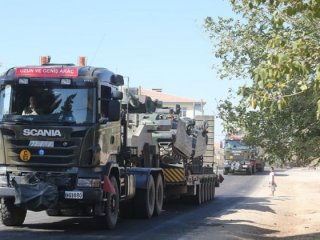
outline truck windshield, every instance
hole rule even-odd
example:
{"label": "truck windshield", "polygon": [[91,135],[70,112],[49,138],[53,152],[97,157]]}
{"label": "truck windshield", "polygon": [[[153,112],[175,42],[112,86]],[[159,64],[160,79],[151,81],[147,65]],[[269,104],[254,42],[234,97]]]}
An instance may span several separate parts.
{"label": "truck windshield", "polygon": [[225,148],[228,149],[244,150],[249,149],[249,145],[248,147],[243,141],[233,140],[227,140],[225,143]]}
{"label": "truck windshield", "polygon": [[85,124],[95,122],[96,117],[95,94],[94,88],[60,88],[55,86],[53,87],[35,87],[7,85],[0,90],[0,121],[13,122],[38,122],[47,123],[47,122]]}

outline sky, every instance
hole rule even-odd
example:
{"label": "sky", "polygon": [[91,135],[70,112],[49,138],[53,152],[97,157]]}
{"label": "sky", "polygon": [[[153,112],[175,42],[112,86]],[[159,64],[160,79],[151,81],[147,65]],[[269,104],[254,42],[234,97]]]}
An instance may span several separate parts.
{"label": "sky", "polygon": [[[37,0],[12,0],[8,1],[0,1],[0,27],[1,31],[0,52],[0,74],[13,66],[37,65],[41,56],[50,54],[52,63],[73,63],[77,64],[79,56],[86,56],[88,65],[106,68],[129,79],[130,87],[136,87],[140,86],[147,89],[160,88],[166,93],[178,96],[192,98],[206,102],[204,113],[210,115],[217,115],[217,104],[219,100],[225,99],[229,88],[235,88],[239,85],[239,81],[222,80],[218,78],[216,70],[211,67],[218,61],[214,57],[212,46],[208,35],[203,28],[204,19],[209,16],[215,19],[219,16],[226,17],[234,17],[230,4],[227,0],[168,0],[157,1],[137,0],[120,0],[116,1],[104,0],[53,0],[49,1]],[[221,141],[224,135],[220,120],[216,118],[215,131],[215,142]]]}

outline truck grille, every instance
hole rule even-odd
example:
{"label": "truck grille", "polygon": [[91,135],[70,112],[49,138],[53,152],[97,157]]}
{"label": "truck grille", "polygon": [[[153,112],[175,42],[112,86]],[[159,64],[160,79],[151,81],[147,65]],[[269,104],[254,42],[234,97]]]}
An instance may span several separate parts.
{"label": "truck grille", "polygon": [[[5,147],[6,151],[7,159],[7,164],[30,165],[63,165],[68,166],[73,165],[78,163],[80,152],[81,138],[74,138],[70,141],[60,140],[54,139],[54,147],[33,147],[29,146],[30,140],[23,140],[15,139],[9,136],[4,136]],[[20,154],[22,150],[28,150],[31,154],[31,158],[27,161],[22,161],[20,158]]]}

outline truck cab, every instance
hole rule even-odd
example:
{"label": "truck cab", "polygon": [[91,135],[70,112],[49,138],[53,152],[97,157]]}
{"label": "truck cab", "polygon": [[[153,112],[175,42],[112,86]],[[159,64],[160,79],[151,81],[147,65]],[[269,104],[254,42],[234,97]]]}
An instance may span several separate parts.
{"label": "truck cab", "polygon": [[6,72],[0,78],[0,182],[1,216],[2,222],[6,225],[12,226],[21,225],[25,218],[27,210],[39,211],[46,210],[52,215],[61,214],[61,209],[75,209],[98,216],[103,216],[108,228],[113,228],[116,222],[118,207],[111,204],[119,204],[119,201],[113,201],[111,196],[120,198],[113,193],[121,191],[120,184],[120,169],[116,162],[116,158],[122,150],[121,137],[120,101],[123,94],[117,89],[124,84],[122,75],[117,75],[105,68],[98,68],[87,66],[76,66],[72,64],[54,64],[46,63],[39,66],[13,67]]}

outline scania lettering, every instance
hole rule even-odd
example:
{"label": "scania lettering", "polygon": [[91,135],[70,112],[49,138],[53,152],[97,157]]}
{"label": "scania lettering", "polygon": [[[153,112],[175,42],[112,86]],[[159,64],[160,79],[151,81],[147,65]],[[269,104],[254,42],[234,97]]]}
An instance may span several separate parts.
{"label": "scania lettering", "polygon": [[24,129],[23,131],[23,135],[26,136],[43,136],[56,137],[60,137],[62,136],[60,130],[48,129]]}
{"label": "scania lettering", "polygon": [[194,122],[180,119],[178,109],[173,120],[170,109],[149,107],[155,106],[156,102],[148,101],[132,106],[134,99],[123,89],[124,81],[123,77],[103,68],[70,64],[52,64],[44,61],[41,66],[27,66],[8,69],[0,79],[0,194],[1,204],[0,213],[3,224],[7,226],[18,226],[23,224],[28,210],[35,211],[45,210],[49,216],[91,216],[106,228],[111,229],[115,227],[119,217],[131,217],[148,218],[161,214],[164,198],[170,196],[175,197],[192,196],[197,204],[213,199],[217,176],[213,169],[213,148],[210,148],[210,164],[204,162],[204,154],[206,150],[207,128],[202,120],[197,127]]}

